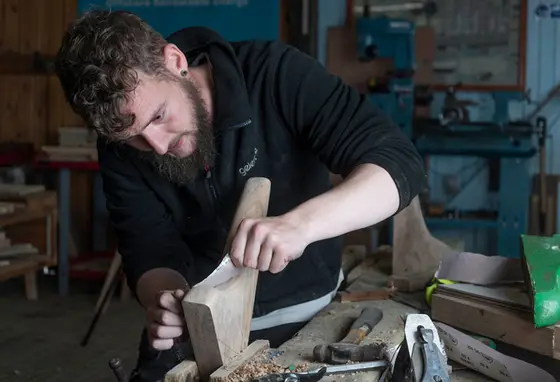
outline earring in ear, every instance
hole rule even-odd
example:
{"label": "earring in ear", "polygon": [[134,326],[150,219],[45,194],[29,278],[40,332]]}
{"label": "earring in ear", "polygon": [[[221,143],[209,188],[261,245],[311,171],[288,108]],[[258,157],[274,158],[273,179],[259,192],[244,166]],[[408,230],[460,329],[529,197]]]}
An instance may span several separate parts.
{"label": "earring in ear", "polygon": [[187,74],[187,70],[183,70],[180,72],[181,76],[185,77]]}

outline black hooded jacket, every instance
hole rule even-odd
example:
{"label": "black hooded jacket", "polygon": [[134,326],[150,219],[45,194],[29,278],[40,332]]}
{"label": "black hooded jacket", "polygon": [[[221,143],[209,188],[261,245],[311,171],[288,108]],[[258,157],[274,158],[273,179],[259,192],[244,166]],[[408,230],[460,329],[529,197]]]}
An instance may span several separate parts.
{"label": "black hooded jacket", "polygon": [[[129,285],[134,292],[137,281],[142,274],[153,268],[166,267],[179,271],[192,286],[206,277],[220,261],[227,233],[241,192],[247,179],[256,176],[269,178],[272,184],[268,216],[277,216],[330,189],[329,171],[345,176],[360,164],[373,163],[386,169],[396,182],[400,195],[400,209],[406,207],[424,185],[425,177],[421,158],[408,138],[364,96],[329,73],[316,60],[292,47],[279,42],[259,41],[229,42],[205,27],[184,28],[167,38],[183,51],[192,65],[203,52],[212,64],[215,90],[214,99],[214,125],[218,154],[213,168],[202,170],[198,179],[186,186],[177,186],[165,181],[148,163],[131,155],[131,147],[98,141],[99,160],[108,209],[118,237],[118,244]],[[341,239],[335,238],[310,244],[300,258],[292,262],[280,274],[260,273],[253,316],[258,317],[277,309],[318,298],[332,291],[336,286],[341,265]],[[372,199],[372,204],[385,202]]]}

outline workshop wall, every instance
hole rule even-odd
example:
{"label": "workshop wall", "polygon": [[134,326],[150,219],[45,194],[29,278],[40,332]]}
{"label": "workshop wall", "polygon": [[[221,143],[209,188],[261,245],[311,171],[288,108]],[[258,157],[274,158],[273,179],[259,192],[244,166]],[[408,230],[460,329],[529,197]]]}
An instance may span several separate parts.
{"label": "workshop wall", "polygon": [[[54,55],[58,48],[65,26],[76,15],[76,0],[2,0],[0,7],[0,95],[0,142],[32,142],[37,149],[46,144],[57,144],[57,127],[79,125],[80,121],[66,104],[57,78],[53,75],[37,74],[32,67],[32,53],[37,52],[43,55]],[[76,174],[72,179],[72,194],[73,228],[78,232],[88,232],[91,228],[89,222],[91,211],[91,179],[85,174]]]}
{"label": "workshop wall", "polygon": [[[511,119],[524,118],[532,112],[537,104],[546,98],[548,94],[560,81],[560,18],[544,18],[540,19],[535,16],[535,9],[544,2],[538,0],[527,0],[527,25],[526,72],[526,87],[529,92],[531,103],[513,102],[509,105]],[[475,209],[494,208],[499,201],[491,198],[487,191],[488,171],[484,161],[478,158],[458,157],[431,157],[429,172],[431,195],[434,200],[446,200],[450,208],[467,209]],[[342,1],[320,2],[318,40],[320,44],[318,59],[325,64],[326,48],[326,30],[330,27],[344,25],[346,18],[346,2]],[[549,136],[547,143],[547,170],[549,174],[560,174],[560,161],[554,153],[559,143],[559,97],[548,104],[539,114],[548,118]],[[494,102],[489,94],[470,92],[458,93],[458,98],[475,100],[479,105],[472,109],[471,118],[475,120],[490,120],[494,111]],[[485,251],[490,238],[484,230],[461,232],[442,230],[434,234],[442,236],[453,236],[462,237],[466,246],[473,250]],[[443,94],[437,94],[432,105],[432,113],[435,117],[441,109],[443,102]],[[532,173],[536,173],[538,168],[538,160],[536,156],[529,164]],[[449,197],[458,187],[461,191],[457,196]],[[457,174],[461,174],[461,182],[457,181]]]}

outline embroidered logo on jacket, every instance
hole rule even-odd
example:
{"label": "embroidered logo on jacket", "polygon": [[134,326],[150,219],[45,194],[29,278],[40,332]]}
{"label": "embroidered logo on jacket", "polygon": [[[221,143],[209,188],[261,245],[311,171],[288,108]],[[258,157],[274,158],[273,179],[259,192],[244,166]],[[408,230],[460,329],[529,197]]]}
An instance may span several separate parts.
{"label": "embroidered logo on jacket", "polygon": [[254,154],[253,158],[242,167],[238,169],[239,173],[243,176],[246,176],[249,171],[254,167],[257,160],[258,149],[256,148],[254,148]]}

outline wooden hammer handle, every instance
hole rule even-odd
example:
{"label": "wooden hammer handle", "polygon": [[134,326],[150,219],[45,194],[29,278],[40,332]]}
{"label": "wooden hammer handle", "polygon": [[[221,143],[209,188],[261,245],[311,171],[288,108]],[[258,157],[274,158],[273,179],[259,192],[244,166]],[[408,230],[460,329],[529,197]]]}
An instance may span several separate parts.
{"label": "wooden hammer handle", "polygon": [[236,212],[232,221],[224,249],[224,255],[228,253],[233,239],[241,222],[247,218],[261,218],[267,216],[270,193],[271,187],[271,183],[269,179],[262,177],[254,177],[248,179],[245,185],[239,200]]}

